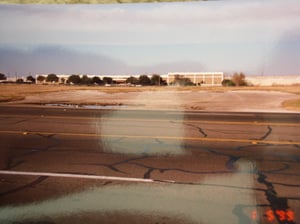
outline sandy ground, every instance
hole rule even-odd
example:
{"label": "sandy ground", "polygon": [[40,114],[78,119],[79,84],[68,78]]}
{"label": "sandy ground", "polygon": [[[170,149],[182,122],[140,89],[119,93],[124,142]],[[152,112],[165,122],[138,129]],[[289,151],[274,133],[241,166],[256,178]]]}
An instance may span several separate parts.
{"label": "sandy ground", "polygon": [[66,104],[89,105],[115,106],[122,105],[123,108],[134,109],[155,109],[180,110],[220,111],[257,112],[294,112],[282,108],[282,102],[286,100],[295,99],[299,98],[299,95],[288,93],[273,91],[249,91],[245,90],[231,91],[178,91],[174,90],[160,91],[129,92],[109,93],[93,90],[74,90],[72,91],[65,91],[48,93],[44,93],[27,96],[24,100],[11,102],[7,104],[31,104],[38,105],[64,103]]}

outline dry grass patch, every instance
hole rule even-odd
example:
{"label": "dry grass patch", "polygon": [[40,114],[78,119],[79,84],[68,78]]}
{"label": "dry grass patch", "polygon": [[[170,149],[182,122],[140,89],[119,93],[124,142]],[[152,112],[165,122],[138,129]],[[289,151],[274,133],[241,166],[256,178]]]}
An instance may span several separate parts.
{"label": "dry grass patch", "polygon": [[112,94],[115,93],[141,92],[146,91],[208,91],[215,91],[219,92],[234,91],[244,90],[251,91],[275,91],[286,92],[296,94],[300,94],[300,86],[272,86],[268,87],[258,86],[229,87],[209,87],[193,86],[181,87],[165,86],[160,87],[156,86],[138,87],[114,87],[92,86],[78,86],[56,85],[42,85],[14,84],[0,84],[0,102],[5,102],[12,101],[21,100],[28,96],[46,93],[67,91],[86,90],[93,90]]}
{"label": "dry grass patch", "polygon": [[296,99],[292,100],[288,100],[283,102],[282,105],[285,109],[292,110],[300,111],[300,99]]}
{"label": "dry grass patch", "polygon": [[[83,90],[93,90],[108,93],[133,92],[150,91],[154,91],[158,88],[152,87],[110,87],[88,86],[78,86],[56,85],[38,85],[30,84],[32,85],[26,84],[0,84],[0,99],[3,99],[2,103],[5,99],[9,99],[9,96],[11,96],[11,100],[19,100],[27,96],[32,95],[47,93],[56,92],[68,91]],[[5,100],[6,102],[9,100]]]}
{"label": "dry grass patch", "polygon": [[199,90],[208,91],[224,91],[222,92],[229,91],[238,91],[242,90],[251,91],[275,91],[291,93],[300,95],[300,86],[298,85],[292,85],[288,86],[253,86],[225,87],[202,87],[198,86],[184,87],[177,87],[178,90],[201,91]]}
{"label": "dry grass patch", "polygon": [[21,94],[28,95],[44,93],[55,92],[65,91],[84,90],[94,90],[108,93],[127,92],[135,92],[149,90],[155,90],[160,87],[114,87],[92,86],[85,86],[53,85],[46,85],[24,84],[0,84],[0,95],[6,94],[13,94],[17,95]]}
{"label": "dry grass patch", "polygon": [[0,102],[5,102],[16,101],[25,99],[25,97],[21,95],[2,95],[1,93],[0,98]]}

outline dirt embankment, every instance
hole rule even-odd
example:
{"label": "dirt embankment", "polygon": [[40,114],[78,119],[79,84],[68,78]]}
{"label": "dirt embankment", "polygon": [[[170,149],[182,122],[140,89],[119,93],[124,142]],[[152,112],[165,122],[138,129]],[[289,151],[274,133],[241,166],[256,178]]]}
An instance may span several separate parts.
{"label": "dirt embankment", "polygon": [[34,105],[57,104],[76,105],[125,106],[130,109],[158,109],[181,110],[223,111],[263,111],[284,112],[300,110],[299,98],[300,90],[299,86],[277,87],[244,87],[234,88],[216,87],[212,88],[194,87],[98,87],[76,86],[54,86],[50,85],[46,86],[40,85],[1,85],[0,94],[0,101],[10,104],[30,104]]}

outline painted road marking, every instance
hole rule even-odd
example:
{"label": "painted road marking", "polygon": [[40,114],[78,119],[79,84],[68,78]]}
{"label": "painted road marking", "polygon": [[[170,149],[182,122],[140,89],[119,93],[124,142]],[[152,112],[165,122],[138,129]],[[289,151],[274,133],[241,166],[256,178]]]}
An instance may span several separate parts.
{"label": "painted road marking", "polygon": [[175,183],[175,181],[169,180],[157,180],[151,179],[123,177],[108,176],[81,174],[76,174],[62,173],[42,172],[36,172],[16,171],[4,170],[0,170],[0,174],[5,175],[14,175],[33,176],[40,176],[55,177],[74,178],[86,179],[105,180],[115,181],[134,182],[152,183],[156,182]]}
{"label": "painted road marking", "polygon": [[187,140],[194,141],[217,142],[236,142],[241,143],[260,144],[283,145],[300,145],[300,142],[290,141],[283,141],[267,140],[245,139],[224,138],[220,138],[198,137],[192,137],[170,136],[165,136],[131,135],[118,135],[110,134],[112,135],[106,134],[84,133],[63,133],[55,132],[57,133],[49,132],[38,132],[28,131],[24,132],[20,131],[0,131],[0,134],[10,134],[33,135],[50,135],[65,136],[88,137],[111,138],[117,138],[140,139],[151,139],[174,140],[183,140],[181,141]]}
{"label": "painted road marking", "polygon": [[296,127],[300,127],[300,123],[292,123],[270,122],[265,122],[251,121],[247,122],[227,121],[219,121],[197,120],[183,120],[161,119],[152,119],[124,118],[104,117],[84,117],[74,116],[70,117],[62,116],[55,116],[33,115],[0,115],[0,117],[10,118],[8,117],[19,118],[34,117],[37,119],[41,118],[42,119],[59,119],[78,120],[86,120],[107,121],[128,121],[133,122],[131,121],[142,122],[165,122],[170,123],[168,122],[177,123],[193,123],[202,124],[223,125],[242,125],[263,126],[269,126]]}

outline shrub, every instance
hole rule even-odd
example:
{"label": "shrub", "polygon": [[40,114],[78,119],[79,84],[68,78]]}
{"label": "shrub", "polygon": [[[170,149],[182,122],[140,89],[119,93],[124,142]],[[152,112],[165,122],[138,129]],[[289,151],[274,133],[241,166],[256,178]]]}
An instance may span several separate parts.
{"label": "shrub", "polygon": [[230,79],[224,79],[222,82],[222,86],[235,86],[235,83]]}

